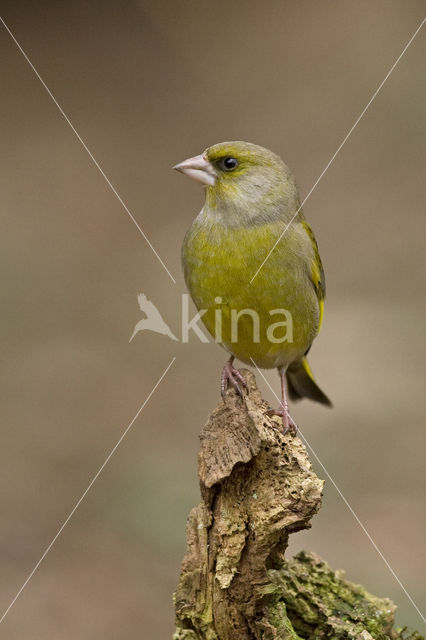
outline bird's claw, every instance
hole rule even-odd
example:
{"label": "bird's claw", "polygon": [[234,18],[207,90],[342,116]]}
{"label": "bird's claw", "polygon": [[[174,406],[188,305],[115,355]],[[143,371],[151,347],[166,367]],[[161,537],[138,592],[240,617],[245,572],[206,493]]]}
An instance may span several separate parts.
{"label": "bird's claw", "polygon": [[240,382],[244,389],[247,389],[247,384],[244,378],[238,369],[233,366],[231,361],[227,361],[223,368],[221,376],[221,395],[224,400],[229,384],[233,387],[241,398],[243,397],[243,392],[239,383]]}
{"label": "bird's claw", "polygon": [[283,419],[283,428],[282,432],[284,436],[291,428],[295,436],[298,432],[298,426],[294,420],[293,420],[288,411],[288,407],[281,404],[277,410],[273,409],[268,410],[267,413],[268,417],[278,416]]}

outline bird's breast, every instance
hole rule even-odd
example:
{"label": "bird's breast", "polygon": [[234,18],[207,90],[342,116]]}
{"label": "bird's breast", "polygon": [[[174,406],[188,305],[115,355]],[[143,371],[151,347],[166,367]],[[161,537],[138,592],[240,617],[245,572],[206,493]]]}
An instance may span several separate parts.
{"label": "bird's breast", "polygon": [[[202,220],[197,219],[187,234],[183,245],[182,256],[186,282],[196,307],[200,310],[205,310],[202,320],[213,337],[241,360],[251,363],[251,357],[259,366],[272,367],[288,364],[302,355],[310,345],[318,330],[318,302],[308,274],[307,262],[301,237],[295,227],[288,229],[268,258],[271,250],[284,228],[283,222],[238,228],[228,228],[223,225],[207,224]],[[274,323],[282,323],[273,328]]]}

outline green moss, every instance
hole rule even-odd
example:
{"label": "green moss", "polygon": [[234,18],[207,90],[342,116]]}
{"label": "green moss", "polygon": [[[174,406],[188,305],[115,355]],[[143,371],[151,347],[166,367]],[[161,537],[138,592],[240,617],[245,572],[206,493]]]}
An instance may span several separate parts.
{"label": "green moss", "polygon": [[[345,580],[342,572],[333,572],[328,565],[313,554],[301,552],[279,570],[269,570],[269,576],[277,591],[268,590],[286,604],[286,613],[295,632],[311,640],[333,638],[388,640],[392,638],[404,638],[391,631],[395,606],[389,599],[376,597],[370,594],[362,587]],[[405,636],[405,640],[422,640],[420,635]]]}
{"label": "green moss", "polygon": [[[281,601],[277,601],[274,606],[269,609],[266,619],[272,626],[272,628],[270,638],[278,638],[284,640],[300,640],[300,637],[296,633],[290,620],[287,614],[286,605]],[[265,640],[269,639],[266,631],[264,635]]]}

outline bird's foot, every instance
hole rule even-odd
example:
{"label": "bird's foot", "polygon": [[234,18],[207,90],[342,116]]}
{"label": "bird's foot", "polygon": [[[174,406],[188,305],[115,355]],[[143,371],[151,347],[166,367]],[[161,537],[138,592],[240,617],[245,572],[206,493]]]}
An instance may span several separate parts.
{"label": "bird's foot", "polygon": [[284,436],[291,428],[295,436],[298,431],[298,427],[296,423],[290,415],[288,410],[288,406],[281,403],[277,410],[271,409],[267,411],[267,415],[271,417],[274,416],[280,416],[283,420],[283,430],[282,432]]}
{"label": "bird's foot", "polygon": [[229,386],[232,386],[240,397],[243,397],[243,392],[241,387],[239,383],[240,382],[243,388],[247,389],[247,384],[245,380],[239,370],[235,368],[232,364],[233,359],[227,361],[223,368],[221,376],[221,395],[224,400],[225,398],[226,392]]}

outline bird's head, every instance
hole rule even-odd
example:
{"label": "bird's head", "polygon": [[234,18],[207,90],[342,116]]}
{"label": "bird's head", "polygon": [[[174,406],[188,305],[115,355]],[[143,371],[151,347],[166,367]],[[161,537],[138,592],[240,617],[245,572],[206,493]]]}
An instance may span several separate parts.
{"label": "bird's head", "polygon": [[292,174],[281,158],[266,148],[250,143],[239,141],[217,143],[208,148],[201,154],[183,161],[173,168],[201,183],[206,187],[206,203],[210,209],[219,209],[221,213],[230,215],[234,218],[243,218],[247,221],[276,217],[279,209],[282,215],[283,210],[294,211],[298,204],[297,188]]}

